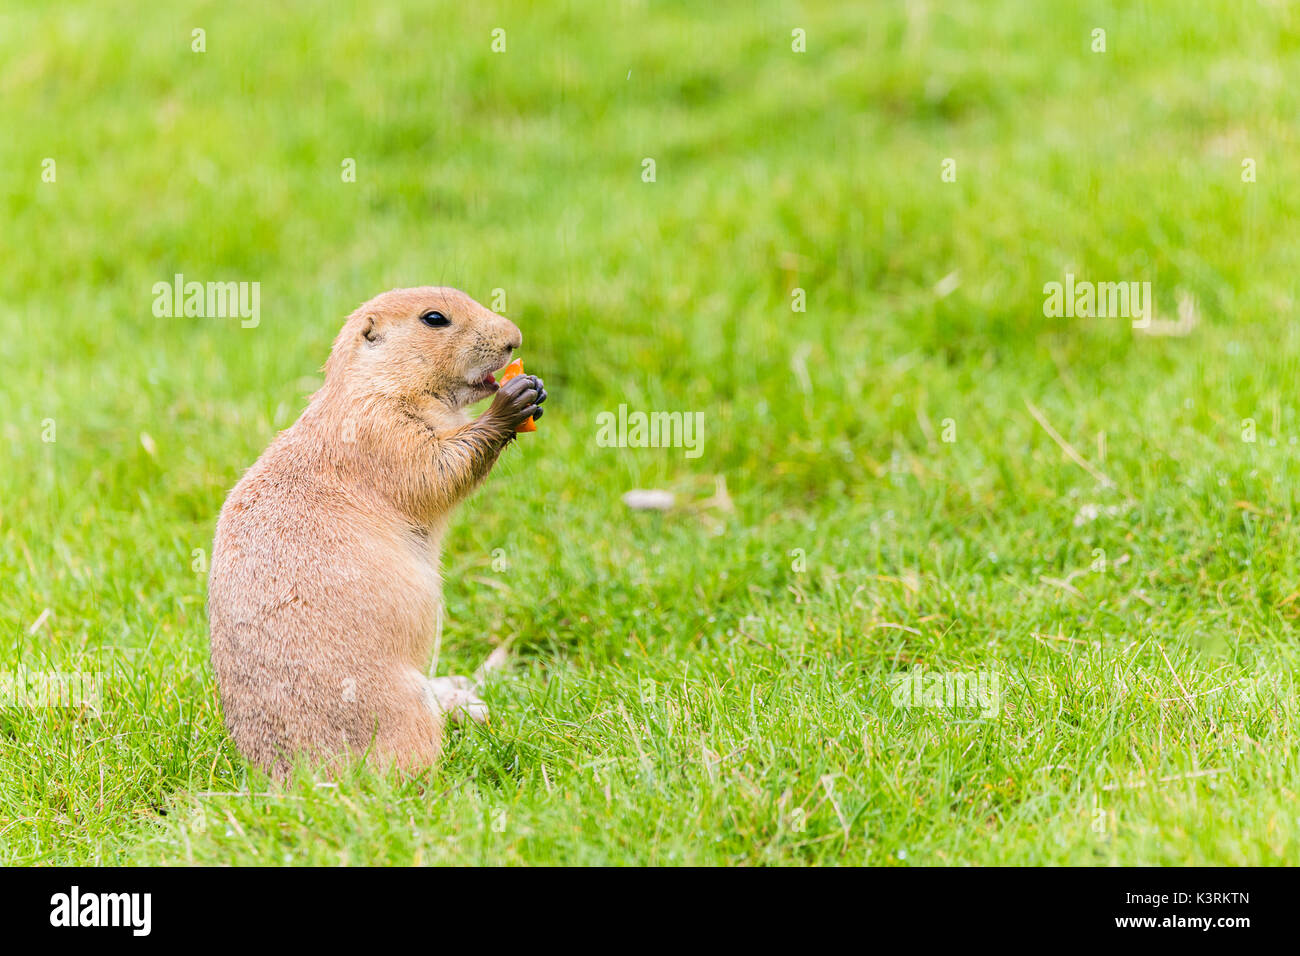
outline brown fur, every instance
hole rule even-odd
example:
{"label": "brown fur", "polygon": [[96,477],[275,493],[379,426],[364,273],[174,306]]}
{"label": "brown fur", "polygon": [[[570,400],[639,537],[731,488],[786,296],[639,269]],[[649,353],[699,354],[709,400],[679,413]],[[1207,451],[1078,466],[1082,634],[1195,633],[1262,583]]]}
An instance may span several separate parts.
{"label": "brown fur", "polygon": [[[483,480],[517,427],[546,398],[540,379],[524,375],[501,387],[488,410],[471,422],[463,408],[494,390],[474,382],[505,365],[522,338],[517,326],[454,289],[425,287],[390,291],[363,305],[345,321],[326,364],[324,382],[295,424],[279,435],[229,494],[218,521],[209,584],[210,650],[230,734],[245,757],[265,769],[282,776],[298,753],[317,760],[369,751],[372,761],[416,770],[437,760],[444,721],[424,678],[440,609],[439,545],[452,508]],[[419,318],[434,309],[453,320],[448,328],[429,328]]]}

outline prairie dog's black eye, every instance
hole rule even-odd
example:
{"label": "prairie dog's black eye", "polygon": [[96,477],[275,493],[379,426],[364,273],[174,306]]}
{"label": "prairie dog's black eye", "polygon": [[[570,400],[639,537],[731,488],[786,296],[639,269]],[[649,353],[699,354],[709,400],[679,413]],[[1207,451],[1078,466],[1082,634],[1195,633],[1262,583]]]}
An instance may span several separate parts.
{"label": "prairie dog's black eye", "polygon": [[445,327],[451,324],[450,320],[441,312],[434,310],[430,310],[420,316],[421,321],[428,326],[436,328]]}

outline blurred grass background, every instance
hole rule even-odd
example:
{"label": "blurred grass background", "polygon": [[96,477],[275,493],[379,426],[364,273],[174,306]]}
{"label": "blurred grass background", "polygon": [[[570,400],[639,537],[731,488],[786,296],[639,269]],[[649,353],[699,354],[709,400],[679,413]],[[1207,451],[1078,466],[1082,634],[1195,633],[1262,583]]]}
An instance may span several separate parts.
{"label": "blurred grass background", "polygon": [[[103,713],[0,709],[0,858],[8,862],[978,862],[1262,863],[1296,854],[1295,559],[1297,206],[1300,15],[1292,3],[997,2],[493,4],[233,3],[8,3],[0,14],[0,448],[0,667],[104,672]],[[343,316],[380,290],[411,284],[455,284],[486,303],[498,288],[525,336],[523,357],[553,393],[543,425],[507,455],[446,540],[447,667],[468,672],[498,639],[515,638],[516,669],[490,692],[494,727],[454,735],[443,767],[414,783],[369,776],[263,797],[221,796],[253,784],[224,734],[207,658],[203,558],[224,493],[305,403]],[[1193,300],[1198,323],[1187,336],[1140,336],[1122,319],[1045,319],[1042,286],[1069,273],[1094,281],[1151,281],[1159,320]],[[999,719],[891,705],[888,678],[919,663],[930,671],[999,672],[1005,698]],[[597,447],[595,414],[618,408],[704,412],[704,454]],[[151,286],[180,272],[191,281],[259,281],[262,320],[154,318]],[[734,507],[687,506],[665,515],[628,512],[618,497],[631,487],[665,487],[698,506],[723,480]],[[1026,402],[1116,485],[1104,488],[1062,454]]]}

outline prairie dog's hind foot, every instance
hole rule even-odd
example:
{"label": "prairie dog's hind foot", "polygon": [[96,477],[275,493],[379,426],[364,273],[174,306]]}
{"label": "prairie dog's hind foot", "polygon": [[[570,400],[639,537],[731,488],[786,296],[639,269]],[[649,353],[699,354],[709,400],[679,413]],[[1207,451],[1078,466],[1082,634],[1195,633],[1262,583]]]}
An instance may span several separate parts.
{"label": "prairie dog's hind foot", "polygon": [[447,715],[453,722],[462,723],[468,719],[480,724],[487,724],[490,718],[489,708],[477,695],[475,686],[470,678],[462,676],[447,676],[427,679],[431,694],[439,710]]}

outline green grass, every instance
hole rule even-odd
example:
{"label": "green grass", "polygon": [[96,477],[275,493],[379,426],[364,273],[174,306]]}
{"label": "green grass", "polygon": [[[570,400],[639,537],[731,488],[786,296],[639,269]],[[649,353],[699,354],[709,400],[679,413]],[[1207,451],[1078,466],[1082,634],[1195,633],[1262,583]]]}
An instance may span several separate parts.
{"label": "green grass", "polygon": [[[1300,11],[1285,5],[1001,1],[934,4],[512,4],[378,10],[370,3],[8,4],[0,17],[0,449],[0,669],[102,673],[102,708],[0,708],[0,863],[1256,864],[1295,861],[1300,843],[1296,681],[1300,532],[1297,527],[1300,220]],[[343,315],[380,290],[449,283],[488,303],[497,288],[525,335],[524,358],[552,392],[540,431],[521,440],[458,515],[445,545],[447,624],[441,672],[471,671],[499,640],[514,640],[513,666],[487,690],[493,726],[452,731],[441,767],[411,781],[361,771],[322,787],[307,774],[281,789],[251,774],[225,735],[206,645],[204,555],[226,490],[305,403]],[[1142,336],[1124,319],[1045,319],[1042,287],[1072,271],[1080,279],[1152,281],[1160,319],[1194,298],[1199,324],[1185,337]],[[261,282],[261,321],[153,318],[150,286],[179,272],[192,279]],[[618,408],[702,411],[704,450],[599,448],[596,414]],[[913,669],[998,675],[1000,711],[894,706],[889,678]],[[684,506],[666,514],[629,512],[619,496],[635,487],[673,489]],[[1071,461],[1030,412],[1031,405],[1113,488]],[[722,478],[734,508],[704,504]],[[1107,53],[1089,51],[1092,28],[1107,29]],[[957,182],[940,181],[943,158],[957,159]],[[793,28],[807,30],[807,53],[791,52]],[[1257,160],[1258,182],[1241,182],[1244,157]],[[193,28],[205,28],[207,53],[191,52]]]}

